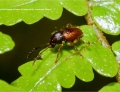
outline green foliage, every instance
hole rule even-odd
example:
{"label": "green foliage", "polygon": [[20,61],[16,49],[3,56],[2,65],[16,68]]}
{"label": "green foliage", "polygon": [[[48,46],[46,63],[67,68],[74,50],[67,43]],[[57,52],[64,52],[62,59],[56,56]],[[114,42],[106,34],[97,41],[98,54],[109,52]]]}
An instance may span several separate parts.
{"label": "green foliage", "polygon": [[87,3],[86,5],[86,0],[59,0],[61,5],[66,9],[74,14],[78,16],[82,16],[86,14],[88,10]]}
{"label": "green foliage", "polygon": [[87,13],[88,9],[86,2],[86,0],[69,0],[71,1],[67,0],[44,0],[44,2],[40,0],[15,0],[11,2],[8,0],[0,0],[0,24],[11,25],[13,25],[19,22],[23,21],[28,24],[32,24],[38,21],[44,17],[51,18],[49,19],[55,20],[59,18],[62,14],[63,7],[64,7],[68,10],[76,15],[81,16],[85,15]]}
{"label": "green foliage", "polygon": [[[112,50],[117,53],[117,52],[120,52],[120,41],[117,41],[115,43],[112,44]],[[117,51],[117,52],[116,51]]]}
{"label": "green foliage", "polygon": [[[90,26],[85,25],[80,27],[84,33],[85,36],[84,36],[82,40],[86,42],[86,43],[78,43],[77,46],[84,58],[81,58],[77,52],[72,48],[74,47],[69,47],[65,45],[62,51],[61,52],[58,62],[58,63],[55,64],[55,61],[58,47],[57,47],[54,49],[50,48],[43,53],[42,56],[43,60],[37,60],[34,66],[32,66],[32,63],[34,62],[29,62],[19,67],[19,70],[22,76],[13,82],[12,85],[19,87],[26,90],[27,91],[40,91],[38,90],[45,91],[61,91],[61,86],[66,87],[64,88],[69,88],[73,86],[75,82],[75,75],[80,79],[86,82],[91,81],[94,77],[92,69],[92,67],[99,73],[105,76],[111,77],[115,76],[118,70],[118,65],[113,54],[110,49],[103,47],[102,47],[98,41],[98,39],[95,34],[95,32],[91,26]],[[87,44],[88,41],[89,42],[92,44]],[[103,53],[100,52],[105,52]],[[112,72],[111,70],[112,68]]]}
{"label": "green foliage", "polygon": [[120,29],[119,31],[120,27],[120,17],[119,19],[120,14],[120,10],[119,5],[120,7],[120,2],[119,0],[117,1],[111,2],[113,1],[106,0],[108,1],[104,0],[106,1],[99,1],[98,0],[97,5],[92,6],[92,13],[91,11],[93,19],[97,26],[103,31],[108,34],[115,35],[116,35],[120,34]]}
{"label": "green foliage", "polygon": [[120,90],[120,84],[115,82],[113,83],[111,83],[105,86],[100,90],[98,91],[101,92],[112,92],[110,91],[115,92],[119,92]]}
{"label": "green foliage", "polygon": [[1,31],[0,34],[0,54],[2,54],[9,51],[13,49],[15,45],[13,41],[10,36],[7,35],[2,33]]}
{"label": "green foliage", "polygon": [[116,42],[112,44],[112,49],[116,56],[116,58],[119,62],[120,60],[120,41],[116,41]]}
{"label": "green foliage", "polygon": [[8,92],[11,91],[24,91],[25,92],[25,90],[23,90],[20,88],[15,87],[10,85],[4,81],[2,80],[0,80],[0,91]]}
{"label": "green foliage", "polygon": [[[34,66],[32,66],[33,61],[31,61],[20,66],[18,69],[21,74],[21,76],[10,84],[10,85],[3,81],[0,81],[0,91],[34,91],[56,91],[61,92],[61,86],[67,88],[69,88],[73,86],[75,82],[75,76],[76,76],[81,80],[87,82],[92,81],[94,77],[94,74],[92,68],[100,74],[107,77],[113,77],[117,74],[118,68],[118,64],[116,60],[114,55],[111,50],[107,48],[102,46],[101,43],[96,35],[95,31],[91,26],[83,25],[84,26],[78,27],[83,31],[84,35],[83,37],[84,38],[80,39],[86,43],[83,43],[79,41],[76,45],[78,49],[83,56],[85,58],[81,58],[80,56],[73,47],[69,47],[64,42],[64,46],[63,49],[62,49],[57,63],[55,64],[56,57],[59,46],[57,46],[54,48],[50,48],[43,53],[42,56],[43,60],[37,60]],[[82,16],[88,13],[88,9],[86,1],[87,0],[45,0],[44,2],[40,0],[14,0],[13,2],[9,2],[9,0],[0,0],[0,24],[4,24],[9,26],[17,23],[21,21],[23,21],[28,24],[30,24],[34,23],[38,21],[44,17],[54,20],[58,19],[62,14],[63,7],[74,14],[78,16]],[[103,31],[108,34],[117,35],[120,33],[119,29],[120,23],[119,17],[120,13],[119,7],[120,3],[116,1],[117,2],[111,2],[107,0],[109,2],[102,2],[105,0],[90,0],[93,1],[97,1],[96,5],[92,5],[92,17],[97,26]],[[11,38],[7,35],[0,33],[0,49],[1,53],[3,53],[7,51],[9,51],[14,48],[14,43]],[[117,91],[117,89],[114,89],[119,87],[119,84],[115,83],[111,83],[106,86],[100,90],[101,92],[105,91],[109,91],[109,89]],[[116,42],[112,45],[112,49],[117,56],[118,57],[120,56],[119,51],[120,53],[120,41]]]}

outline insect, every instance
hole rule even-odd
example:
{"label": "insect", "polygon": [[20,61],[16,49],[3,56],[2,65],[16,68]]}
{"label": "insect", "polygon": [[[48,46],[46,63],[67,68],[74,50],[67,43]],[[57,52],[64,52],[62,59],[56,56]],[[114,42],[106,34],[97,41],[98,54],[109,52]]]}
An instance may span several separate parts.
{"label": "insect", "polygon": [[[81,57],[83,57],[77,48],[78,47],[74,44],[76,43],[80,40],[79,39],[83,37],[83,33],[80,29],[75,27],[70,24],[67,24],[65,28],[60,29],[59,31],[55,32],[51,35],[49,43],[46,43],[46,45],[49,45],[47,47],[38,54],[36,58],[34,58],[34,61],[32,65],[34,65],[34,63],[35,63],[37,59],[41,58],[41,54],[46,50],[49,48],[53,48],[57,45],[55,44],[59,44],[60,45],[58,49],[58,52],[56,58],[55,63],[57,63],[60,52],[63,46],[62,42],[65,41],[66,44],[70,46],[73,46],[77,52],[80,56]],[[30,52],[29,53],[27,57],[28,58],[33,52],[34,51],[39,48],[41,47],[39,46],[40,47],[32,48],[34,49]]]}

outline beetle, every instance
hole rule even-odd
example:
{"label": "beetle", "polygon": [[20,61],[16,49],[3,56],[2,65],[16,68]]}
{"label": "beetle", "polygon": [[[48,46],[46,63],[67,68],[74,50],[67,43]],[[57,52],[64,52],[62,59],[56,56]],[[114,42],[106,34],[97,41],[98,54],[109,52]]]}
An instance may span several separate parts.
{"label": "beetle", "polygon": [[[62,42],[64,41],[68,46],[73,46],[77,52],[77,54],[78,52],[80,56],[83,57],[77,48],[78,47],[74,44],[76,43],[80,40],[79,39],[83,37],[83,33],[81,29],[80,31],[80,29],[75,27],[70,24],[67,24],[66,27],[62,28],[58,31],[55,32],[51,35],[49,43],[46,43],[46,45],[49,45],[47,47],[38,54],[36,58],[34,58],[34,61],[32,65],[34,65],[34,63],[35,63],[37,59],[41,58],[41,54],[46,50],[49,48],[53,48],[57,45],[55,44],[59,44],[60,45],[58,51],[56,58],[55,64],[56,63],[57,63],[60,52],[60,51],[64,45],[63,44]],[[30,52],[29,53],[27,57],[28,58],[33,52],[35,50],[41,47],[39,46],[40,47],[32,48],[34,49]]]}

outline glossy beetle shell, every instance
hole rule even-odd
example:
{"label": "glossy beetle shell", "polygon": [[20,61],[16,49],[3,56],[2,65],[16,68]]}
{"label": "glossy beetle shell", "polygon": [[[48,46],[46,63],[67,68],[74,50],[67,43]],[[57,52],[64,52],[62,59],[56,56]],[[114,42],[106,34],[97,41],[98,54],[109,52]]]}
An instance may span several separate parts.
{"label": "glossy beetle shell", "polygon": [[71,24],[68,24],[66,28],[59,29],[61,30],[57,32],[56,32],[53,34],[52,35],[50,39],[50,44],[52,48],[57,44],[62,44],[62,41],[68,42],[66,41],[74,42],[72,41],[80,39],[83,35],[83,32],[78,28],[74,27],[73,28]]}
{"label": "glossy beetle shell", "polygon": [[83,36],[83,33],[80,29],[76,28],[66,28],[61,30],[63,34],[64,39],[65,41],[69,41],[73,42],[74,40],[79,39]]}

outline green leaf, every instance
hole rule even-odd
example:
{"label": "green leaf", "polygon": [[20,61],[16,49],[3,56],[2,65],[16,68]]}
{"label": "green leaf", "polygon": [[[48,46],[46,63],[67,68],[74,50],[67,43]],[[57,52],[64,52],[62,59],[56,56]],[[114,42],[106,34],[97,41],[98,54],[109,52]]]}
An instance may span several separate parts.
{"label": "green leaf", "polygon": [[13,41],[9,35],[3,34],[1,31],[0,34],[0,54],[7,52],[13,49],[15,45]]}
{"label": "green leaf", "polygon": [[98,73],[103,75],[104,76],[113,77],[117,74],[118,68],[118,64],[114,56],[114,55],[111,50],[98,44],[99,43],[99,39],[96,36],[95,32],[92,27],[88,26],[84,26],[86,25],[80,27],[81,30],[83,30],[84,34],[84,35],[82,39],[85,43],[90,42],[90,46],[89,44],[85,47],[82,48],[86,50],[82,50],[81,52],[84,57],[86,57],[86,59],[90,62],[92,66]]}
{"label": "green leaf", "polygon": [[83,36],[84,35],[81,39],[86,43],[88,42],[95,43],[93,42],[98,42],[98,39],[94,30],[91,26],[85,25],[78,27],[84,32]]}
{"label": "green leaf", "polygon": [[104,2],[111,2],[111,0],[90,0],[90,2],[94,2],[93,3],[95,2],[97,3]]}
{"label": "green leaf", "polygon": [[120,61],[120,41],[117,41],[112,44],[112,49],[116,56],[117,61]]}
{"label": "green leaf", "polygon": [[120,90],[120,84],[115,82],[114,82],[112,83],[111,83],[105,86],[101,89],[100,88],[99,92],[112,92],[110,91],[115,92],[119,92]]}
{"label": "green leaf", "polygon": [[[76,60],[75,66],[73,70],[74,70],[75,75],[80,79],[86,82],[92,81],[94,77],[93,70],[92,72],[92,67],[89,62],[85,59],[85,56],[83,59],[79,59],[81,58],[77,56],[74,56],[73,60],[74,58],[74,62]],[[78,60],[79,60],[79,61],[78,62]]]}
{"label": "green leaf", "polygon": [[5,82],[6,81],[0,80],[0,91],[3,92],[4,90],[4,92],[17,91],[24,91],[25,92],[25,90],[12,86]]}
{"label": "green leaf", "polygon": [[97,43],[98,44],[94,44],[89,46],[85,49],[84,53],[83,53],[86,58],[91,64],[92,66],[96,71],[104,76],[110,77],[114,77],[117,73],[118,69],[118,64],[114,56],[114,55],[111,50],[105,47],[104,47]]}
{"label": "green leaf", "polygon": [[[100,45],[99,40],[96,36],[94,30],[91,26],[84,25],[80,27],[79,27],[83,32],[84,33],[84,37],[81,40],[86,43],[81,43],[80,40],[76,45],[77,47],[80,52],[78,53],[77,52],[72,46],[67,46],[64,42],[64,46],[61,51],[57,63],[55,63],[56,57],[56,56],[58,52],[59,45],[55,46],[55,48],[50,48],[43,52],[42,56],[40,57],[44,58],[42,60],[38,60],[36,61],[34,66],[32,66],[33,61],[27,63],[19,67],[18,69],[22,76],[18,79],[13,82],[12,85],[19,87],[28,91],[40,91],[38,90],[45,91],[56,91],[60,92],[61,90],[61,86],[67,88],[69,88],[73,86],[75,82],[75,76],[76,76],[80,79],[86,82],[93,80],[94,76],[92,69],[92,67],[99,73],[105,76],[112,77],[116,75],[118,68],[118,64],[117,64],[114,56],[110,49],[108,49]],[[80,53],[83,55],[83,58],[80,57]],[[87,43],[88,41],[90,44]]]}
{"label": "green leaf", "polygon": [[10,84],[12,85],[23,89],[27,91],[54,91],[52,90],[59,92],[61,91],[61,87],[59,83],[58,82],[55,77],[57,75],[51,74],[49,76],[45,76],[41,77],[39,75],[33,76],[22,76]]}
{"label": "green leaf", "polygon": [[87,0],[59,0],[61,4],[62,4],[64,8],[68,10],[74,14],[78,16],[82,16],[86,14],[88,11],[88,7],[86,1]]}
{"label": "green leaf", "polygon": [[14,0],[11,2],[8,0],[0,0],[0,24],[10,25],[14,25],[16,23],[23,21],[28,24],[30,24],[34,23],[38,21],[44,17],[51,18],[49,19],[55,20],[61,17],[63,9],[64,6],[67,10],[68,10],[75,14],[75,15],[82,16],[86,14],[88,9],[86,2],[86,0],[79,1],[79,0],[75,1],[77,0],[70,0],[72,1],[66,0],[47,0],[43,1],[39,0]]}
{"label": "green leaf", "polygon": [[98,0],[97,5],[92,6],[92,10],[91,14],[92,12],[92,17],[97,26],[103,31],[108,34],[115,35],[116,35],[120,34],[120,29],[119,31],[120,27],[120,17],[119,19],[120,14],[120,10],[119,5],[120,7],[120,2],[114,1],[115,2],[109,1],[99,1]]}

